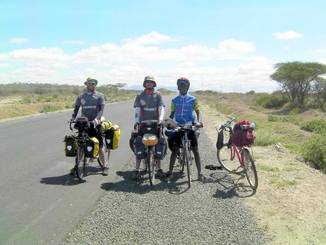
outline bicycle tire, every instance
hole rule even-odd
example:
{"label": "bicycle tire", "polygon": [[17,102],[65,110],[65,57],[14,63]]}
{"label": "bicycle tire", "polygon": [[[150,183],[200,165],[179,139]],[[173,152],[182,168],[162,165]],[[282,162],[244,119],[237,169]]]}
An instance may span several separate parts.
{"label": "bicycle tire", "polygon": [[225,170],[231,173],[239,174],[243,172],[243,168],[241,167],[240,163],[235,155],[234,156],[235,152],[232,152],[232,146],[224,145],[221,149],[217,149],[217,159],[220,164]]}
{"label": "bicycle tire", "polygon": [[81,181],[83,180],[83,179],[86,175],[86,159],[84,151],[82,149],[78,148],[77,150],[76,161],[75,169],[77,178]]}
{"label": "bicycle tire", "polygon": [[185,159],[187,170],[187,176],[188,180],[187,180],[189,188],[191,187],[191,172],[190,165],[192,160],[191,157],[191,152],[189,148],[185,151]]}
{"label": "bicycle tire", "polygon": [[145,158],[146,164],[146,165],[148,172],[150,185],[153,186],[152,178],[151,163],[151,152],[149,148],[147,151],[146,160]]}
{"label": "bicycle tire", "polygon": [[242,151],[242,157],[244,162],[244,166],[245,174],[247,178],[249,185],[253,188],[251,189],[256,190],[258,186],[258,177],[254,161],[249,151],[249,150],[244,148]]}
{"label": "bicycle tire", "polygon": [[155,179],[156,163],[155,156],[153,152],[151,152],[151,169],[152,175],[151,173],[152,181],[152,185],[155,185]]}

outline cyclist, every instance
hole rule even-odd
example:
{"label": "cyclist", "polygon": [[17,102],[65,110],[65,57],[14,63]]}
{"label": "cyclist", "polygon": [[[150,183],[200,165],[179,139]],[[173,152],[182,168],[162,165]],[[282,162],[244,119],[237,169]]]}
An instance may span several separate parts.
{"label": "cyclist", "polygon": [[[190,80],[184,77],[182,77],[177,80],[177,87],[180,94],[171,100],[171,111],[170,118],[174,120],[177,124],[182,125],[191,123],[198,127],[201,127],[201,123],[198,121],[200,114],[198,100],[193,96],[188,93],[190,85]],[[172,132],[169,132],[168,144],[171,151],[169,170],[166,175],[167,177],[171,176],[176,158],[179,151],[179,148],[182,143],[182,132],[174,132],[172,129]],[[198,142],[196,134],[194,131],[189,131],[188,137],[191,142],[191,149],[193,152],[195,159],[199,181],[202,181],[203,177],[201,170],[201,164],[200,157],[198,149]]]}
{"label": "cyclist", "polygon": [[[133,137],[135,138],[132,139],[136,157],[136,164],[135,169],[133,173],[133,179],[135,180],[139,178],[140,174],[139,170],[141,161],[144,157],[144,146],[142,142],[142,134],[139,130],[139,125],[142,121],[149,120],[158,120],[160,126],[162,122],[164,115],[164,106],[161,94],[157,91],[155,91],[156,83],[154,76],[145,76],[143,83],[144,91],[137,95],[134,104],[135,113],[134,120],[135,118],[134,127],[136,133]],[[164,174],[161,168],[161,161],[164,156],[163,151],[158,149],[158,144],[156,147],[157,172],[156,175],[160,178],[164,177]],[[165,145],[165,141],[160,132],[158,133],[159,141],[159,145],[164,144],[163,148]]]}
{"label": "cyclist", "polygon": [[[101,118],[103,114],[105,105],[104,95],[96,91],[96,86],[99,82],[93,78],[88,78],[84,83],[86,87],[85,91],[76,98],[74,110],[71,121],[75,119],[78,113],[80,107],[82,106],[81,115],[88,118],[91,123],[91,127],[88,131],[89,137],[95,137],[98,139],[100,147],[99,152],[99,157],[104,166],[102,170],[104,175],[108,175],[108,163],[106,162],[104,144],[104,134],[101,128]],[[71,175],[75,172],[74,167],[71,171]]]}

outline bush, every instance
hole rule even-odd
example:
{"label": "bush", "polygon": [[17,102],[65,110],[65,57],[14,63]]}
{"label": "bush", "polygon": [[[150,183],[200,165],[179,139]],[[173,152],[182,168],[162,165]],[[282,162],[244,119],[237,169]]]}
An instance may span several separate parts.
{"label": "bush", "polygon": [[301,149],[301,154],[305,161],[311,163],[318,169],[326,170],[326,137],[321,135],[313,135],[313,136],[303,143]]}
{"label": "bush", "polygon": [[311,132],[317,133],[320,134],[325,134],[326,136],[326,121],[324,120],[319,119],[317,120],[312,120],[304,123],[301,127],[301,129]]}
{"label": "bush", "polygon": [[278,139],[269,132],[263,131],[258,131],[258,133],[255,133],[256,137],[254,145],[255,144],[257,146],[266,146],[276,144],[278,141]]}
{"label": "bush", "polygon": [[265,108],[272,109],[272,108],[276,108],[276,109],[281,107],[289,101],[288,98],[282,95],[278,95],[276,94],[268,95],[269,94],[260,97],[256,100],[256,104]]}
{"label": "bush", "polygon": [[63,107],[59,105],[45,105],[40,112],[43,113],[57,111],[63,109]]}

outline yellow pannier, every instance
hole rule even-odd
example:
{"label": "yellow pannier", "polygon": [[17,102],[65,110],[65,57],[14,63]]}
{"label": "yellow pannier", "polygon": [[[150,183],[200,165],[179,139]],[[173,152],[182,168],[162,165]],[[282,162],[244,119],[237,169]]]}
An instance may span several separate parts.
{"label": "yellow pannier", "polygon": [[86,143],[86,150],[85,154],[87,156],[85,157],[94,158],[98,157],[99,151],[99,142],[97,138],[95,137],[91,137]]}
{"label": "yellow pannier", "polygon": [[106,145],[108,148],[113,150],[118,148],[119,144],[120,136],[120,129],[119,125],[113,124],[112,123],[108,121],[104,121],[103,123],[102,121],[102,128],[104,132]]}

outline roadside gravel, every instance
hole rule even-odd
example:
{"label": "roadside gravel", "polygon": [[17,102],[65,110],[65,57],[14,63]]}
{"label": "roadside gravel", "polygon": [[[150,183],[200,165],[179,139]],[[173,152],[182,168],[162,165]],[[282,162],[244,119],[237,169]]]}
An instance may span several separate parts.
{"label": "roadside gravel", "polygon": [[[63,244],[265,244],[268,240],[263,231],[257,227],[254,216],[242,203],[242,198],[249,198],[254,194],[247,185],[245,178],[235,180],[225,171],[214,171],[206,170],[204,166],[210,164],[216,164],[216,150],[206,135],[202,132],[200,138],[200,148],[202,160],[203,171],[205,178],[204,182],[193,181],[191,188],[187,190],[186,177],[169,180],[158,180],[154,187],[150,187],[147,179],[141,184],[137,184],[131,180],[131,171],[133,167],[133,156],[128,163],[120,164],[120,169],[112,169],[107,182],[101,183],[104,194],[99,200],[96,206],[64,240]],[[169,152],[162,164],[164,170],[168,170]],[[192,165],[192,175],[195,180],[197,175],[195,165]]]}

